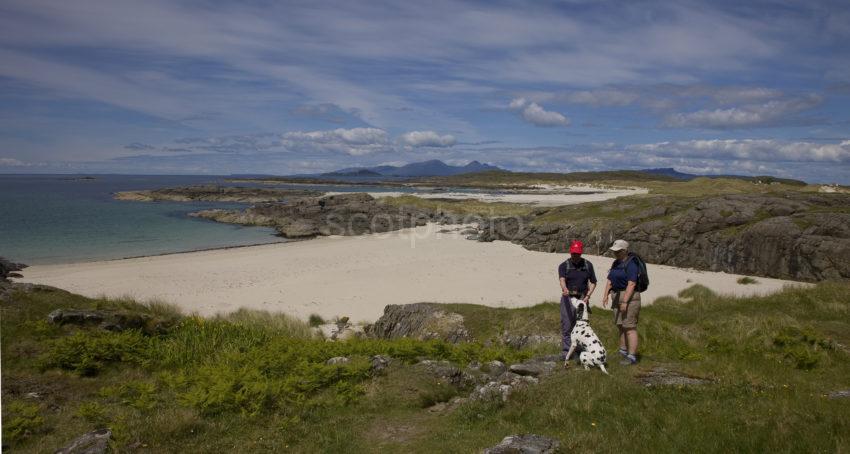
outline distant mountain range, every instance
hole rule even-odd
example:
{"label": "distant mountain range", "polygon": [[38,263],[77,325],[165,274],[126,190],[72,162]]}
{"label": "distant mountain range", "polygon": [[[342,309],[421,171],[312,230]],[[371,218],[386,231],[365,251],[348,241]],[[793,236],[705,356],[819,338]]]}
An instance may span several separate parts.
{"label": "distant mountain range", "polygon": [[765,183],[778,182],[795,185],[806,185],[804,181],[767,176],[747,176],[723,174],[713,175],[698,175],[679,172],[673,168],[655,168],[641,170],[641,172],[656,175],[665,176],[687,181],[700,177],[711,178],[727,178],[740,179],[750,181],[759,181]]}
{"label": "distant mountain range", "polygon": [[332,172],[320,174],[324,176],[338,177],[342,176],[349,177],[377,177],[381,176],[398,177],[447,176],[497,170],[504,170],[498,167],[482,163],[478,161],[472,161],[463,166],[454,166],[447,164],[440,160],[431,160],[427,161],[412,163],[401,166],[391,166],[387,165],[372,167],[355,167],[342,169]]}

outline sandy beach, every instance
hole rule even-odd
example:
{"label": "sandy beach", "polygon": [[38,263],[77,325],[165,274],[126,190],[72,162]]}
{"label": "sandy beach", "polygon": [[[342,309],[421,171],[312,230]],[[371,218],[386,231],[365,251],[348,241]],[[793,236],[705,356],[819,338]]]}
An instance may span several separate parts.
{"label": "sandy beach", "polygon": [[[374,198],[389,197],[396,197],[406,195],[411,195],[422,198],[467,199],[474,199],[484,202],[498,202],[517,203],[541,206],[558,206],[601,201],[619,197],[649,193],[646,188],[606,188],[586,185],[564,186],[552,186],[542,185],[538,188],[529,190],[504,192],[494,191],[483,191],[479,193],[459,192],[383,192],[367,192]],[[329,192],[328,195],[343,194],[340,192]]]}
{"label": "sandy beach", "polygon": [[[51,285],[87,296],[131,296],[141,300],[163,300],[175,304],[186,312],[207,315],[234,311],[242,307],[288,313],[304,319],[315,312],[323,317],[348,316],[357,321],[375,321],[382,313],[385,305],[417,302],[472,303],[500,307],[517,307],[558,300],[560,296],[556,267],[567,255],[529,251],[508,242],[481,243],[468,240],[460,233],[464,226],[429,225],[413,229],[353,237],[328,237],[305,241],[88,263],[33,266],[24,270],[21,281]],[[755,285],[736,284],[739,275],[691,270],[650,264],[651,288],[644,294],[644,302],[650,302],[659,296],[670,295],[697,283],[724,294],[749,295],[773,292],[792,282],[758,277]],[[594,264],[601,282],[612,258],[585,255]],[[602,288],[593,295],[592,303],[600,305]]]}

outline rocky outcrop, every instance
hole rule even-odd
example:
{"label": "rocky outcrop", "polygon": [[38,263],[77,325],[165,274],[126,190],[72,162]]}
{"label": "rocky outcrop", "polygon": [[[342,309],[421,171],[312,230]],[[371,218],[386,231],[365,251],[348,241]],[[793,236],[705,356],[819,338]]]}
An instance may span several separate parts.
{"label": "rocky outcrop", "polygon": [[205,201],[253,203],[276,202],[298,197],[313,197],[322,195],[322,192],[310,190],[290,189],[234,187],[210,185],[184,187],[120,192],[114,194],[114,198],[118,200],[154,202],[155,201],[169,201],[182,202]]}
{"label": "rocky outcrop", "polygon": [[334,322],[323,324],[316,327],[314,329],[321,337],[329,341],[343,341],[364,336],[364,330],[363,326],[350,323],[349,317],[343,317]]}
{"label": "rocky outcrop", "polygon": [[20,277],[22,276],[15,271],[20,271],[27,267],[27,265],[20,263],[15,263],[8,260],[0,256],[0,282],[7,282],[9,277]]}
{"label": "rocky outcrop", "polygon": [[100,454],[108,452],[109,446],[109,441],[112,437],[112,433],[110,429],[98,429],[87,433],[75,439],[66,446],[55,451],[55,454]]}
{"label": "rocky outcrop", "polygon": [[432,213],[410,207],[396,207],[382,203],[365,193],[350,193],[315,197],[304,197],[291,199],[285,203],[274,203],[260,204],[244,210],[207,210],[195,213],[194,216],[221,222],[274,227],[281,236],[288,238],[306,238],[333,235],[356,235],[386,232],[423,225],[434,217]]}
{"label": "rocky outcrop", "polygon": [[427,303],[417,303],[405,305],[389,305],[385,307],[384,313],[374,324],[367,327],[367,334],[372,337],[384,339],[390,339],[402,337],[409,337],[422,340],[431,339],[442,339],[453,343],[472,340],[471,335],[464,325],[464,318],[459,314],[445,311],[439,305]]}
{"label": "rocky outcrop", "polygon": [[521,434],[519,435],[511,435],[506,437],[497,445],[484,450],[484,454],[549,454],[557,452],[560,445],[559,441],[554,439],[538,435],[530,434]]}
{"label": "rocky outcrop", "polygon": [[636,376],[637,381],[647,387],[664,386],[696,386],[710,384],[712,380],[705,378],[689,375],[662,367],[656,367],[651,370],[641,373]]}
{"label": "rocky outcrop", "polygon": [[[633,250],[652,263],[742,274],[809,281],[850,278],[850,208],[850,194],[791,193],[730,195],[696,199],[658,197],[644,200],[642,209],[628,209],[622,201],[603,202],[594,206],[593,216],[574,208],[537,209],[528,217],[496,218],[479,226],[479,241],[507,240],[537,251],[564,252],[569,240],[576,238],[584,240],[586,254],[603,254],[614,239],[621,238],[630,242]],[[555,215],[568,218],[573,211],[578,218],[560,222],[543,222]]]}
{"label": "rocky outcrop", "polygon": [[133,329],[140,330],[149,334],[161,334],[167,332],[175,321],[161,320],[157,319],[148,314],[122,311],[87,310],[65,309],[56,309],[48,314],[48,322],[59,325],[93,326],[110,331],[123,331]]}

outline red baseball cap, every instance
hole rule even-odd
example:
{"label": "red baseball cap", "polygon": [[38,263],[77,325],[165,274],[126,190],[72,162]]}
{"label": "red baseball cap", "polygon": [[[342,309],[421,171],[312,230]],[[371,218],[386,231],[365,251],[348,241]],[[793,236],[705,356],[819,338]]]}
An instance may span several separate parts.
{"label": "red baseball cap", "polygon": [[583,252],[583,244],[581,241],[577,240],[573,240],[570,245],[569,250],[570,253],[575,253],[582,254]]}

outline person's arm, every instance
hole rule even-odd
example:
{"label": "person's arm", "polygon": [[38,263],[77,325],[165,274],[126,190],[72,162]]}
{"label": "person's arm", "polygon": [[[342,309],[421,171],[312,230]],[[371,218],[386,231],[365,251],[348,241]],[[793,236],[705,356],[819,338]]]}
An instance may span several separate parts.
{"label": "person's arm", "polygon": [[608,307],[609,299],[610,292],[612,284],[610,279],[607,279],[603,297],[602,304],[603,308],[607,308]]}
{"label": "person's arm", "polygon": [[563,296],[569,296],[569,291],[566,282],[566,269],[565,262],[558,266],[559,281]]}
{"label": "person's arm", "polygon": [[592,282],[590,283],[589,283],[587,292],[584,300],[585,302],[589,302],[591,296],[595,289],[597,284]]}
{"label": "person's arm", "polygon": [[566,280],[564,277],[560,277],[559,279],[562,292],[562,295],[567,296],[569,295],[569,290],[567,287]]}
{"label": "person's arm", "polygon": [[591,262],[587,262],[587,266],[589,274],[588,279],[588,288],[585,297],[584,301],[589,302],[591,295],[595,289],[597,284],[597,281],[594,269]]}
{"label": "person's arm", "polygon": [[620,300],[620,310],[625,311],[629,302],[634,293],[636,285],[636,281],[628,281],[628,284],[626,290],[624,290],[623,295]]}

